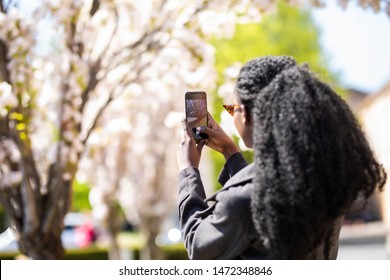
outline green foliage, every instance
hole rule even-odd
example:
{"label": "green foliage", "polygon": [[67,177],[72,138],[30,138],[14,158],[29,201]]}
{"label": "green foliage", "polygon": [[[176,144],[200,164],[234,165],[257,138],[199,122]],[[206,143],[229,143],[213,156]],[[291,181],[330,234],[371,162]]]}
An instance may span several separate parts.
{"label": "green foliage", "polygon": [[6,219],[7,219],[5,211],[2,205],[0,203],[0,232],[3,232],[7,227]]}
{"label": "green foliage", "polygon": [[326,58],[322,50],[319,42],[320,30],[314,23],[309,11],[292,7],[281,1],[278,5],[275,13],[265,15],[260,23],[252,24],[241,24],[237,25],[235,35],[230,39],[216,40],[212,42],[216,49],[216,65],[220,79],[222,78],[224,69],[237,61],[243,63],[256,57],[267,55],[288,55],[292,56],[300,63],[309,63],[311,68],[315,71],[319,72],[327,77],[333,77],[327,69]]}
{"label": "green foliage", "polygon": [[[218,84],[221,85],[224,81],[224,72],[226,68],[237,62],[244,63],[253,58],[268,55],[289,55],[293,57],[300,63],[308,63],[311,69],[319,74],[322,80],[334,85],[338,84],[334,74],[328,71],[327,59],[320,45],[320,30],[314,23],[309,11],[290,6],[281,0],[278,5],[275,13],[265,15],[260,23],[252,24],[237,24],[234,36],[230,39],[213,40],[212,43],[216,49],[216,67],[218,74]],[[214,110],[213,115],[218,123],[220,120],[220,113],[224,110],[222,106],[223,102],[222,98],[216,95],[212,97]],[[216,174],[215,172],[215,179],[225,163],[223,156],[216,153],[212,153]],[[254,155],[250,152],[245,152],[244,155],[248,161],[252,161]],[[340,93],[340,89],[336,86],[336,90]],[[217,189],[219,185],[216,181]]]}
{"label": "green foliage", "polygon": [[0,260],[15,260],[15,258],[21,253],[17,252],[0,252]]}
{"label": "green foliage", "polygon": [[162,250],[166,260],[188,260],[188,253],[186,249],[185,248],[183,243],[176,243],[178,244],[167,245],[162,247]]}
{"label": "green foliage", "polygon": [[[162,247],[161,248],[164,260],[189,260],[187,251],[182,243],[177,243],[179,244],[166,245]],[[141,248],[139,247],[130,248],[133,253],[133,256],[135,260],[139,260],[140,258]]]}
{"label": "green foliage", "polygon": [[[140,252],[142,247],[146,246],[146,241],[145,237],[138,232],[121,232],[118,236],[118,241],[121,248],[126,249],[132,252],[134,259],[140,259]],[[165,245],[161,247],[162,252],[165,259],[170,260],[188,260],[188,254],[185,248],[183,243],[177,243],[175,244]]]}
{"label": "green foliage", "polygon": [[91,210],[91,206],[89,202],[88,195],[89,195],[90,187],[85,183],[81,183],[76,180],[74,180],[73,184],[72,203],[72,207],[71,211],[75,212],[79,212]]}
{"label": "green foliage", "polygon": [[107,249],[93,246],[92,247],[81,249],[67,249],[65,253],[64,259],[67,260],[107,260],[108,258],[108,253]]}
{"label": "green foliage", "polygon": [[[108,253],[107,248],[103,248],[96,246],[92,246],[87,248],[71,249],[66,249],[64,259],[67,260],[108,260]],[[160,247],[163,253],[164,259],[169,260],[188,260],[188,254],[182,242],[175,244],[167,245]],[[131,251],[134,259],[139,260],[141,247],[145,246],[140,243],[135,243],[131,244],[122,244],[121,249],[127,250]],[[12,260],[16,258],[21,254],[17,251],[15,252],[0,252],[0,260]]]}
{"label": "green foliage", "polygon": [[[76,249],[67,249],[65,252],[64,260],[107,260],[108,258],[108,253],[106,248],[101,248],[94,246],[92,246],[88,248]],[[0,259],[3,260],[13,260],[21,256],[20,252],[0,252]]]}

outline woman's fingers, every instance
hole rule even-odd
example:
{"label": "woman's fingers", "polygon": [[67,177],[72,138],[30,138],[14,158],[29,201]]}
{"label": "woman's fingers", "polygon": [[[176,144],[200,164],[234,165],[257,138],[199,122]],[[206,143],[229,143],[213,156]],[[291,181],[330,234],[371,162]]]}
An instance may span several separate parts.
{"label": "woman's fingers", "polygon": [[206,145],[207,141],[208,140],[201,140],[197,145],[197,149],[199,153],[200,154],[201,154],[203,147]]}
{"label": "woman's fingers", "polygon": [[217,135],[217,132],[216,131],[205,126],[203,126],[199,128],[200,132],[209,135],[207,136],[213,137]]}
{"label": "woman's fingers", "polygon": [[216,125],[217,124],[216,122],[210,113],[208,111],[207,117],[208,115],[208,121],[209,127],[212,127]]}
{"label": "woman's fingers", "polygon": [[187,122],[185,118],[182,119],[183,133],[183,137],[182,141],[187,140],[192,138],[192,133]]}

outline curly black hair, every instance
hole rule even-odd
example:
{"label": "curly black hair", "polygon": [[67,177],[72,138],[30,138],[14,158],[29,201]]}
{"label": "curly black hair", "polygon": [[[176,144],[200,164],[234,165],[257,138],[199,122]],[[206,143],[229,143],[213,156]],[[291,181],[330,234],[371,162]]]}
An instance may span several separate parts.
{"label": "curly black hair", "polygon": [[269,248],[273,258],[282,259],[304,259],[319,246],[322,241],[326,239],[325,257],[329,259],[329,243],[333,243],[331,230],[336,220],[346,214],[357,197],[361,195],[366,199],[378,188],[382,190],[386,180],[386,174],[382,166],[377,162],[361,128],[347,105],[329,86],[322,82],[306,67],[299,67],[293,58],[283,56],[257,58],[247,63],[241,70],[237,84],[237,94],[242,103],[249,108],[253,118],[253,137],[256,173],[251,202],[252,217],[257,231],[264,244]]}

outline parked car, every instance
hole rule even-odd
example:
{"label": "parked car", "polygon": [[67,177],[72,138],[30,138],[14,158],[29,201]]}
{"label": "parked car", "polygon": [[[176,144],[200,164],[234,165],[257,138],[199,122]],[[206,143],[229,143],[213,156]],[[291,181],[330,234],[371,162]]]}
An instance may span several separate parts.
{"label": "parked car", "polygon": [[[70,212],[65,216],[64,223],[64,229],[61,235],[63,245],[66,249],[77,248],[83,248],[91,245],[96,240],[97,236],[97,229],[89,215],[82,213]],[[2,233],[0,233],[0,252],[8,252],[19,251],[15,233],[10,226],[9,228]]]}
{"label": "parked car", "polygon": [[95,226],[90,216],[86,214],[82,213],[70,212],[65,216],[64,223],[64,229],[61,235],[62,241],[65,248],[82,248],[90,246],[97,238],[97,231]]}

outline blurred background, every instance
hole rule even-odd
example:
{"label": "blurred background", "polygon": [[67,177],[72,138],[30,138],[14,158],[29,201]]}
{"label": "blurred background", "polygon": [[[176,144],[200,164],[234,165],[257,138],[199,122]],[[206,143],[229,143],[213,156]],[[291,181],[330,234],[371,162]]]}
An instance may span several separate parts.
{"label": "blurred background", "polygon": [[[147,0],[143,1],[119,0],[81,0],[71,1],[47,0],[0,0],[0,259],[26,258],[41,259],[187,259],[177,219],[178,170],[176,164],[176,148],[180,141],[180,121],[184,113],[184,92],[191,90],[205,90],[208,95],[208,108],[212,115],[237,142],[248,161],[253,155],[240,141],[229,116],[221,105],[232,96],[235,79],[241,66],[248,60],[262,55],[291,55],[300,63],[307,63],[346,100],[361,123],[379,160],[390,173],[390,0],[344,0],[340,1],[212,0]],[[390,259],[390,192],[388,186],[384,192],[374,194],[366,206],[358,204],[347,217],[341,233],[339,259]],[[224,163],[223,157],[205,148],[200,169],[207,193],[211,194],[220,188],[216,178]]]}

